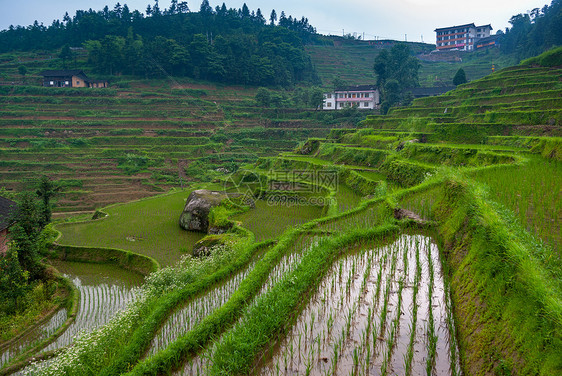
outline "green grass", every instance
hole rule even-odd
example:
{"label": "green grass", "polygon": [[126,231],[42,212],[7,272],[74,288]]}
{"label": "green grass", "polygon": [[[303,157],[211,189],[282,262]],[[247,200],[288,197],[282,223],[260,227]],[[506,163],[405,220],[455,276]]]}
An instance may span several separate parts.
{"label": "green grass", "polygon": [[492,199],[502,204],[511,210],[523,226],[531,233],[542,239],[558,253],[558,258],[562,260],[562,231],[560,217],[562,210],[562,162],[554,160],[548,160],[538,157],[532,157],[528,163],[510,167],[489,169],[476,172],[472,175],[476,180],[486,184],[489,188]]}
{"label": "green grass", "polygon": [[[493,372],[497,368],[518,358],[524,361],[516,367],[521,374],[538,374],[549,375],[558,374],[562,368],[562,360],[559,355],[562,350],[562,341],[560,329],[562,325],[562,288],[560,284],[562,269],[550,250],[537,243],[493,203],[476,183],[455,178],[447,179],[443,188],[442,198],[436,210],[440,233],[451,254],[447,261],[451,271],[451,285],[460,338],[461,355],[466,364],[472,364],[474,374]],[[478,361],[484,356],[491,361],[484,363]],[[487,330],[477,330],[483,323]]]}
{"label": "green grass", "polygon": [[[13,315],[5,315],[4,312],[0,313],[0,344],[11,339],[16,335],[35,324],[44,315],[64,301],[63,290],[57,291],[64,286],[59,286],[54,280],[47,283],[39,282],[34,283],[31,290],[20,301],[21,305],[26,308]],[[45,299],[49,296],[53,296],[54,299]]]}
{"label": "green grass", "polygon": [[306,203],[307,197],[300,197],[304,200],[302,204],[281,204],[270,202],[266,200],[255,200],[256,207],[249,210],[241,214],[235,215],[232,220],[240,222],[242,226],[251,231],[256,237],[258,241],[273,239],[278,237],[288,229],[310,221],[317,218],[322,217],[324,210],[323,206],[311,205]]}
{"label": "green grass", "polygon": [[185,231],[179,227],[179,218],[190,191],[178,192],[121,205],[116,205],[103,209],[109,216],[97,220],[80,223],[59,224],[55,227],[63,234],[58,240],[59,244],[68,245],[95,246],[116,248],[128,250],[154,258],[163,266],[168,266],[177,262],[181,256],[191,251],[191,247],[205,234]]}

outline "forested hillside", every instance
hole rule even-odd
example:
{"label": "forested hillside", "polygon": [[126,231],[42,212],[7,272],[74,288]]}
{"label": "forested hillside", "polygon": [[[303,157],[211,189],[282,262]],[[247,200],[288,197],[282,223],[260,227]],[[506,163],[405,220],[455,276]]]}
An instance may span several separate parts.
{"label": "forested hillside", "polygon": [[88,52],[88,59],[94,71],[101,74],[124,74],[154,77],[171,75],[207,79],[219,82],[258,85],[288,85],[300,82],[316,82],[317,78],[309,58],[302,45],[313,36],[315,31],[306,18],[297,19],[282,12],[277,21],[277,15],[273,10],[268,24],[260,9],[251,12],[245,4],[241,9],[227,8],[225,4],[213,10],[206,0],[201,5],[199,12],[189,12],[187,3],[174,1],[168,9],[161,10],[157,2],[146,9],[146,15],[117,3],[112,11],[106,6],[102,11],[77,11],[73,18],[66,14],[62,21],[56,20],[48,27],[35,23],[28,27],[16,26],[0,32],[0,52],[45,49],[61,49],[60,57],[66,62],[72,60],[72,47],[84,46]]}
{"label": "forested hillside", "polygon": [[504,54],[515,54],[517,58],[522,59],[540,54],[552,47],[562,44],[562,1],[558,0],[552,0],[551,6],[545,5],[542,9],[536,8],[526,13],[521,13],[513,16],[510,20],[511,28],[507,28],[501,40],[501,49]]}

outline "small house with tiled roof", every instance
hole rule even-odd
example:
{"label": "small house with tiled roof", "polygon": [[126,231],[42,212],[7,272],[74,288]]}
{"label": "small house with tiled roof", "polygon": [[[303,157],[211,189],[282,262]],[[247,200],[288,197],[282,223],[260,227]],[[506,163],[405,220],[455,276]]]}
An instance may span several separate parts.
{"label": "small house with tiled roof", "polygon": [[3,254],[7,251],[9,227],[13,224],[13,220],[15,213],[17,209],[17,204],[13,201],[0,196],[0,254]]}
{"label": "small house with tiled roof", "polygon": [[108,81],[103,81],[90,79],[82,70],[47,70],[40,73],[43,77],[43,87],[76,87],[103,88],[108,87]]}

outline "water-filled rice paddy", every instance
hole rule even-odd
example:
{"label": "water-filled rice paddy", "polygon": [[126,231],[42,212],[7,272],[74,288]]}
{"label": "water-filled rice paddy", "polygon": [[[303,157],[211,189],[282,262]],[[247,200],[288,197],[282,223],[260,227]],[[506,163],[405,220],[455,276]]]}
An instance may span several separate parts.
{"label": "water-filled rice paddy", "polygon": [[275,203],[265,200],[257,200],[255,203],[255,208],[251,209],[244,213],[235,216],[231,219],[241,222],[242,226],[253,232],[256,237],[256,241],[260,241],[274,238],[282,234],[286,229],[309,221],[322,216],[324,207],[310,204],[304,196],[300,203]]}
{"label": "water-filled rice paddy", "polygon": [[[279,261],[269,274],[266,280],[259,291],[248,305],[245,311],[246,313],[254,306],[261,296],[265,295],[274,286],[285,276],[293,271],[300,262],[304,254],[314,245],[319,241],[320,237],[312,235],[305,235],[298,238],[293,245],[283,257]],[[200,375],[204,375],[208,373],[212,364],[212,358],[215,348],[216,343],[220,342],[220,338],[204,351],[185,363],[183,368],[174,373],[175,376]],[[234,326],[242,325],[243,314]]]}
{"label": "water-filled rice paddy", "polygon": [[143,276],[111,265],[78,263],[74,262],[53,261],[53,265],[67,278],[71,280],[80,292],[80,300],[78,313],[74,321],[62,335],[50,345],[46,347],[44,351],[55,350],[70,345],[76,335],[82,332],[89,332],[106,323],[120,310],[124,309],[129,301],[134,298],[134,288],[142,284]]}
{"label": "water-filled rice paddy", "polygon": [[209,291],[189,301],[180,308],[175,310],[157,332],[151,343],[148,351],[148,355],[152,355],[165,348],[180,336],[188,332],[203,319],[225,303],[238,288],[240,284],[252,269],[261,255],[257,255],[247,267],[233,276],[225,282],[213,288]]}
{"label": "water-filled rice paddy", "polygon": [[[457,347],[453,327],[448,290],[443,280],[439,257],[439,250],[429,237],[421,235],[402,235],[398,240],[387,246],[368,248],[348,253],[335,262],[310,299],[302,301],[304,308],[287,332],[279,341],[273,341],[250,374],[263,375],[385,375],[389,374],[412,375],[458,375],[460,371]],[[292,252],[285,256],[274,269],[259,295],[264,294],[281,279],[291,273],[302,258],[303,252]],[[201,354],[188,362],[176,375],[207,375],[212,365],[215,346],[211,346]],[[236,326],[244,322],[241,317]]]}
{"label": "water-filled rice paddy", "polygon": [[425,374],[456,375],[459,369],[456,346],[450,327],[449,297],[441,273],[438,250],[429,237],[418,235],[404,235],[391,245],[348,254],[336,262],[292,327],[286,337],[272,346],[254,370],[256,374],[269,375],[288,374],[384,375],[388,374],[417,375]]}
{"label": "water-filled rice paddy", "polygon": [[48,338],[67,320],[67,308],[62,308],[55,313],[49,320],[35,328],[34,328],[16,341],[0,352],[0,368],[15,357],[22,353],[27,349],[35,345]]}
{"label": "water-filled rice paddy", "polygon": [[[140,274],[128,271],[112,265],[58,261],[50,261],[66,278],[70,279],[79,291],[80,297],[78,311],[75,319],[57,339],[43,349],[42,353],[53,350],[57,350],[72,344],[75,338],[83,333],[89,332],[105,324],[119,311],[123,309],[135,296],[134,289],[142,284],[144,277]],[[52,333],[66,320],[67,312],[64,308],[52,318],[59,317],[56,322],[58,326],[51,330],[51,326],[55,325],[52,319],[41,327],[48,327]],[[13,375],[26,375],[34,373],[36,366],[32,365]]]}

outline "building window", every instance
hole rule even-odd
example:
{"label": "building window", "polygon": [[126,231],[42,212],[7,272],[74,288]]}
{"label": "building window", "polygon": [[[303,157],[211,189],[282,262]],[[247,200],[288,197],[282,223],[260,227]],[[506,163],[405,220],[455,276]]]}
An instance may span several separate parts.
{"label": "building window", "polygon": [[78,86],[80,83],[80,81],[77,80],[76,83]]}
{"label": "building window", "polygon": [[364,107],[368,107],[369,103],[368,105],[368,102],[364,102]]}
{"label": "building window", "polygon": [[365,96],[367,98],[369,98],[370,97],[370,93],[366,93]]}
{"label": "building window", "polygon": [[327,98],[329,99],[333,96],[330,94],[331,93],[327,94]]}
{"label": "building window", "polygon": [[331,107],[332,105],[331,101],[330,103],[329,101],[326,105],[327,107]]}

